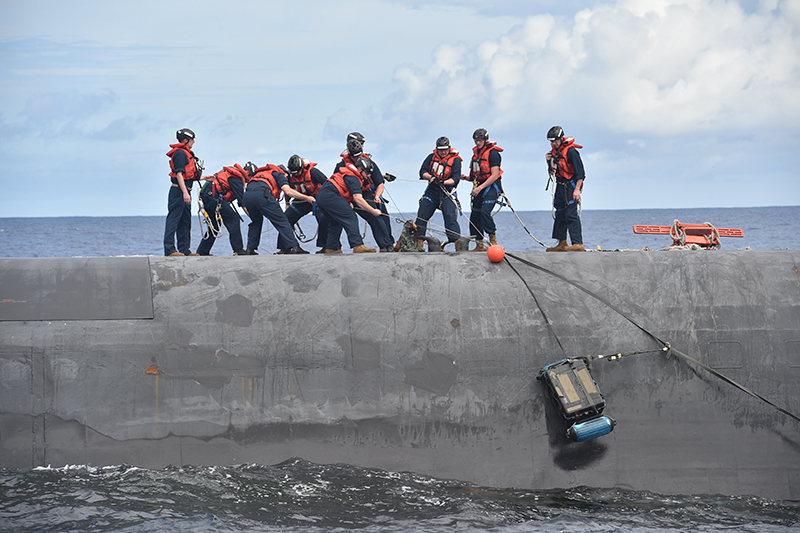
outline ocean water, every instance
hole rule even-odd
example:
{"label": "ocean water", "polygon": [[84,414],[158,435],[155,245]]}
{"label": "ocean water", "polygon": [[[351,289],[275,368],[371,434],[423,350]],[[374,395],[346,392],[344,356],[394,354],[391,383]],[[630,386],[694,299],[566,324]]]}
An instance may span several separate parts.
{"label": "ocean water", "polygon": [[[584,242],[588,250],[639,250],[646,247],[653,250],[667,248],[673,242],[668,235],[641,235],[632,233],[633,224],[672,226],[674,220],[696,224],[708,222],[718,227],[743,229],[744,238],[722,238],[722,250],[754,249],[800,249],[800,206],[784,207],[620,210],[584,210],[582,214]],[[50,218],[0,218],[0,257],[45,257],[163,255],[164,217],[54,217]],[[517,212],[520,221],[507,207],[495,215],[498,240],[508,252],[543,251],[544,247],[528,234],[525,228],[541,243],[551,247],[552,215],[547,211]],[[261,255],[274,253],[277,232],[265,221],[260,250]],[[392,213],[393,235],[397,240],[402,228],[401,221],[414,218],[415,213]],[[212,255],[230,255],[232,251],[226,234],[215,243]],[[315,236],[315,221],[308,216],[299,222],[307,240]],[[438,211],[429,225],[434,235],[443,240],[443,222]],[[192,228],[192,250],[196,250],[201,238],[201,226],[195,216]],[[468,212],[458,218],[463,233],[468,233]],[[301,245],[312,253],[317,250],[313,241]],[[374,246],[371,231],[367,230],[365,243]],[[242,223],[242,229],[246,239],[247,224]],[[344,251],[349,250],[343,234]]]}
{"label": "ocean water", "polygon": [[[51,532],[76,531],[162,532],[385,531],[408,532],[488,531],[502,533],[533,532],[800,532],[800,502],[769,500],[757,497],[709,495],[670,495],[602,488],[576,487],[559,490],[508,490],[431,478],[407,472],[390,472],[347,465],[318,465],[296,457],[278,465],[240,465],[221,467],[186,467],[151,470],[122,465],[107,467],[78,466],[24,470],[0,469],[0,532]],[[764,208],[657,210],[583,211],[584,240],[589,250],[665,249],[672,242],[668,236],[634,235],[633,224],[707,223],[744,230],[744,238],[723,238],[723,250],[800,249],[800,207],[768,207]],[[0,218],[0,257],[42,257],[162,255],[163,217],[66,217],[62,218]],[[544,248],[528,235],[514,214],[505,209],[496,215],[499,242],[509,251],[540,251]],[[550,212],[517,213],[533,236],[549,246],[552,220]],[[261,254],[272,253],[276,233],[269,228],[262,239]],[[211,252],[220,256],[232,253],[225,235]],[[197,219],[193,219],[193,250],[200,240]],[[305,232],[314,235],[311,220],[300,222]],[[436,231],[442,227],[438,213],[431,224]],[[400,221],[413,216],[401,213],[395,215]],[[400,222],[395,222],[395,237],[399,236]],[[314,252],[313,242],[303,246]]]}
{"label": "ocean water", "polygon": [[431,478],[404,472],[390,472],[344,465],[319,465],[295,458],[277,465],[244,465],[229,467],[190,467],[147,470],[124,465],[101,468],[71,467],[56,469],[43,468],[25,472],[0,470],[0,530],[19,532],[92,531],[144,532],[315,532],[328,531],[413,532],[487,531],[502,533],[533,532],[721,532],[787,532],[800,530],[800,502],[772,501],[752,497],[682,496],[581,487],[564,490],[533,491],[496,489]]}

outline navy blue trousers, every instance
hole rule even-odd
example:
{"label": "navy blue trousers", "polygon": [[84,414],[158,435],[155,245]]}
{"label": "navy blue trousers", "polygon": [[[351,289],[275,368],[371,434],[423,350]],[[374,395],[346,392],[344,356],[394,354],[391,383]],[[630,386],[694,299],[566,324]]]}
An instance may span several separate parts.
{"label": "navy blue trousers", "polygon": [[472,198],[472,209],[470,217],[470,235],[481,241],[484,237],[484,232],[491,234],[496,234],[496,226],[492,216],[492,212],[496,204],[499,193],[499,189],[496,182],[476,196]]}
{"label": "navy blue trousers", "polygon": [[[186,255],[190,255],[191,233],[191,205],[184,202],[181,190],[175,183],[170,188],[168,199],[168,213],[166,218],[164,240],[164,248],[166,256],[178,251]],[[191,183],[186,183],[187,189],[191,195]]]}
{"label": "navy blue trousers", "polygon": [[429,185],[423,196],[419,201],[419,207],[416,220],[417,232],[417,237],[424,237],[427,231],[427,224],[437,209],[441,210],[446,230],[447,242],[455,242],[460,236],[460,227],[457,218],[457,207],[453,199],[442,191],[439,186]]}
{"label": "navy blue trousers", "polygon": [[328,223],[327,240],[325,248],[333,250],[341,248],[340,240],[341,232],[345,230],[351,248],[362,245],[363,241],[358,228],[358,218],[350,203],[341,195],[333,184],[325,183],[316,195],[318,210],[322,210],[324,216]]}
{"label": "navy blue trousers", "polygon": [[[241,219],[228,202],[221,202],[220,199],[214,197],[211,192],[211,187],[207,187],[201,193],[201,197],[205,211],[209,214],[209,221],[215,233],[218,233],[220,229],[215,215],[218,204],[221,204],[220,209],[220,213],[223,223],[227,229],[231,246],[234,252],[243,249],[243,239],[241,231]],[[201,255],[208,255],[214,245],[216,238],[211,231],[208,231],[201,242],[197,249],[197,253]]]}
{"label": "navy blue trousers", "polygon": [[552,234],[552,238],[559,240],[566,240],[568,231],[571,240],[571,244],[583,244],[581,222],[578,210],[578,203],[572,200],[574,189],[574,184],[570,181],[563,181],[559,180],[556,185],[553,202],[555,213],[555,217]]}
{"label": "navy blue trousers", "polygon": [[287,247],[280,250],[285,251],[299,245],[297,240],[287,219],[277,200],[273,197],[267,184],[263,182],[255,181],[249,184],[244,194],[243,201],[252,221],[248,227],[248,239],[247,248],[255,250],[259,247],[263,222],[265,216],[274,226]]}
{"label": "navy blue trousers", "polygon": [[[394,247],[394,242],[392,239],[390,229],[390,221],[388,215],[376,216],[363,210],[357,206],[355,210],[358,215],[367,222],[371,229],[374,238],[379,248]],[[385,213],[386,209],[382,201],[377,201],[371,192],[367,192],[362,195],[369,205],[380,210]]]}
{"label": "navy blue trousers", "polygon": [[392,244],[390,245],[394,246],[395,239],[393,238],[392,231],[392,226],[390,217],[388,215],[388,211],[384,202],[380,200],[378,207],[383,214],[380,218],[384,223],[389,240]]}
{"label": "navy blue trousers", "polygon": [[[317,222],[317,232],[316,245],[320,248],[325,248],[327,243],[327,236],[328,224],[322,211],[318,209],[314,209],[314,204],[307,202],[293,200],[289,206],[284,212],[290,225],[293,226],[304,216],[313,211],[315,217]],[[284,249],[285,245],[279,233],[277,245],[279,249]]]}

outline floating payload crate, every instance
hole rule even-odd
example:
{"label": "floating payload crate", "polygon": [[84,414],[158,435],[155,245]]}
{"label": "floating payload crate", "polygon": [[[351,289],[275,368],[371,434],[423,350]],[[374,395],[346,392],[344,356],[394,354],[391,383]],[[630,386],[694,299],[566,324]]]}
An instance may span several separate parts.
{"label": "floating payload crate", "polygon": [[583,359],[565,359],[546,366],[540,371],[539,378],[545,381],[549,390],[556,402],[563,417],[574,424],[567,430],[567,435],[570,439],[580,442],[604,435],[612,431],[615,423],[611,418],[603,415],[605,401],[589,371]]}

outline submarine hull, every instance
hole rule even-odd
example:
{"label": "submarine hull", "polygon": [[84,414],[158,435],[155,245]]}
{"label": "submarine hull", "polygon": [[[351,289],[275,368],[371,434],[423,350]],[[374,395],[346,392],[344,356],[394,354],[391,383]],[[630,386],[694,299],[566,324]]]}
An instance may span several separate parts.
{"label": "submarine hull", "polygon": [[[296,456],[318,463],[342,463],[456,479],[484,486],[541,489],[581,486],[612,487],[672,494],[724,494],[800,500],[800,423],[691,362],[661,350],[654,336],[793,414],[800,412],[800,251],[522,253],[493,264],[484,254],[422,253],[287,256],[0,259],[0,467],[23,469],[41,466],[130,464],[150,468],[178,465],[274,464]],[[541,368],[562,358],[641,352],[616,361],[594,360],[590,373],[605,400],[605,413],[617,422],[612,433],[581,443],[567,439],[567,423],[544,383],[536,379]]]}

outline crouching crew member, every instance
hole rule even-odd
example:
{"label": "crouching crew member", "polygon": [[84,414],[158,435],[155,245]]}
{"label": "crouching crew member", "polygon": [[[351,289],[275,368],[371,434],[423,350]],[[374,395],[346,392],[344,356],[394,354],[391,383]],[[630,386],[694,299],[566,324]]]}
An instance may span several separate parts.
{"label": "crouching crew member", "polygon": [[190,253],[191,237],[191,194],[192,184],[201,178],[202,170],[202,165],[193,153],[192,148],[195,143],[195,133],[186,127],[176,132],[178,143],[170,145],[170,151],[166,154],[170,159],[170,170],[171,186],[168,198],[168,212],[165,225],[164,246],[166,256],[173,256],[196,255]]}
{"label": "crouching crew member", "polygon": [[244,201],[245,187],[256,170],[256,164],[249,162],[242,167],[238,164],[226,167],[208,178],[208,183],[201,189],[200,198],[210,226],[196,252],[202,256],[208,256],[221,229],[216,214],[218,210],[224,224],[228,231],[230,243],[235,255],[246,255],[243,243],[241,228],[241,217],[231,204],[235,199],[241,207]]}
{"label": "crouching crew member", "polygon": [[[287,167],[289,172],[288,181],[291,188],[307,196],[316,197],[321,186],[326,182],[327,178],[319,169],[315,168],[317,164],[293,154],[288,161]],[[305,215],[312,211],[317,221],[317,235],[316,244],[321,250],[317,253],[323,253],[327,243],[327,223],[321,211],[317,209],[316,204],[293,198],[290,205],[286,207],[285,213],[289,223],[292,227]],[[286,245],[279,233],[278,242],[278,249],[285,249]]]}
{"label": "crouching crew member", "polygon": [[371,182],[371,175],[374,167],[372,161],[365,157],[360,157],[352,164],[347,164],[338,169],[322,186],[317,194],[318,208],[322,210],[328,223],[328,231],[326,253],[342,253],[339,242],[342,229],[346,232],[349,243],[354,253],[375,253],[376,249],[365,246],[358,227],[358,219],[351,204],[355,203],[360,209],[376,217],[380,215],[380,211],[368,203],[363,197],[362,192],[364,185]]}
{"label": "crouching crew member", "polygon": [[[570,137],[564,137],[564,130],[559,126],[554,126],[547,132],[547,138],[551,145],[551,151],[546,154],[546,158],[551,175],[555,177],[556,183],[553,199],[553,205],[555,213],[552,238],[559,240],[556,246],[547,248],[546,251],[585,251],[582,236],[582,229],[579,211],[581,196],[585,175],[583,163],[578,150],[583,147],[575,143],[574,138]],[[567,246],[567,231],[573,245]]]}
{"label": "crouching crew member", "polygon": [[474,131],[473,138],[475,145],[471,162],[469,179],[475,184],[471,192],[472,202],[470,221],[471,235],[475,238],[477,245],[473,252],[485,251],[484,242],[484,231],[489,235],[490,245],[497,244],[496,235],[496,228],[492,213],[499,195],[502,191],[501,176],[503,172],[500,167],[501,163],[501,158],[500,154],[503,150],[494,143],[488,141],[489,137],[487,130],[481,128]]}
{"label": "crouching crew member", "polygon": [[[372,177],[374,186],[373,190],[377,207],[383,215],[378,218],[384,223],[389,240],[392,244],[392,247],[380,251],[394,252],[393,245],[395,241],[392,234],[391,219],[388,214],[386,205],[381,198],[385,188],[385,182],[389,182],[394,181],[395,177],[390,174],[382,174],[370,153],[365,155],[373,161],[374,168]],[[365,136],[358,132],[352,132],[347,136],[347,141],[354,139],[361,143],[363,149],[366,142]],[[380,186],[380,190],[375,190]]]}
{"label": "crouching crew member", "polygon": [[388,215],[384,215],[381,209],[385,210],[380,197],[384,190],[384,178],[376,164],[371,159],[370,155],[363,152],[363,146],[356,136],[362,139],[364,138],[355,131],[348,136],[347,148],[342,154],[342,159],[335,168],[334,173],[347,165],[354,165],[360,157],[365,157],[372,162],[370,181],[362,183],[362,195],[369,205],[379,209],[379,214],[376,216],[359,208],[356,210],[359,216],[365,220],[371,229],[375,240],[382,252],[389,252],[394,250],[394,242],[391,236]]}
{"label": "crouching crew member", "polygon": [[451,148],[449,139],[443,135],[437,140],[435,149],[422,163],[419,173],[421,179],[427,180],[429,184],[419,202],[419,208],[416,221],[417,231],[417,249],[422,250],[428,222],[438,208],[442,211],[447,239],[443,246],[457,240],[460,236],[460,227],[457,219],[458,209],[455,198],[455,190],[460,180],[462,159],[457,150]]}
{"label": "crouching crew member", "polygon": [[289,197],[314,203],[314,198],[298,192],[290,187],[286,176],[282,170],[276,165],[269,164],[256,170],[248,185],[244,195],[244,206],[252,221],[249,225],[247,251],[248,255],[256,255],[260,242],[263,220],[265,216],[278,231],[284,247],[280,249],[279,254],[302,254],[309,253],[301,248],[295,236],[284,212],[281,208],[278,200],[282,191]]}

